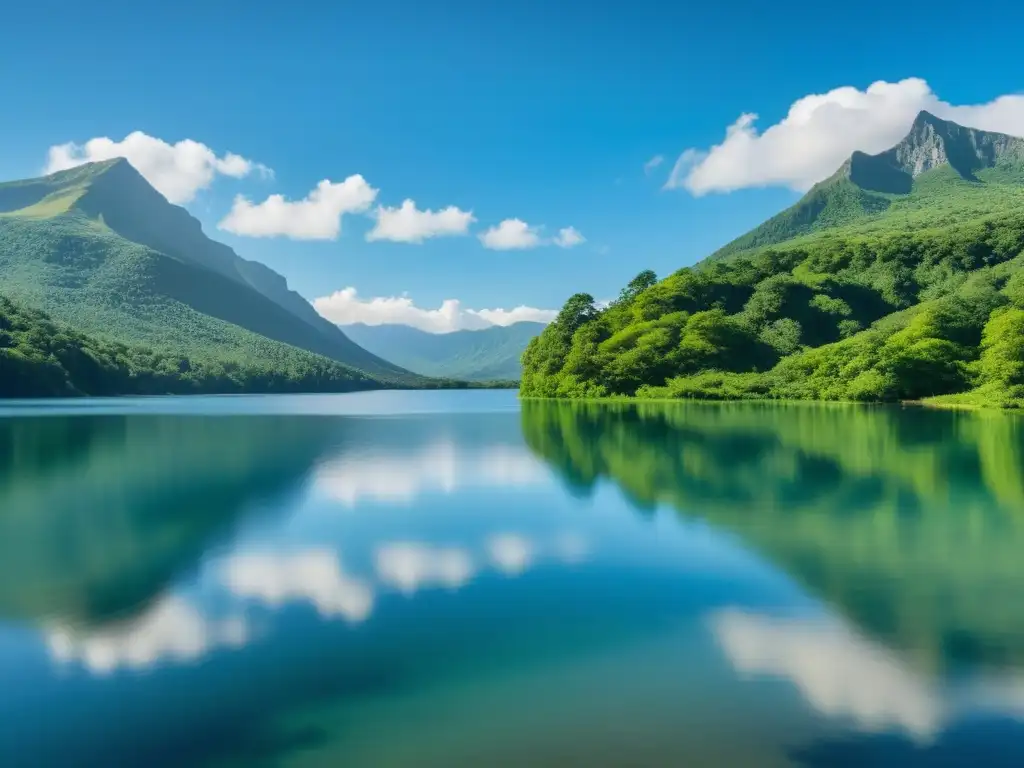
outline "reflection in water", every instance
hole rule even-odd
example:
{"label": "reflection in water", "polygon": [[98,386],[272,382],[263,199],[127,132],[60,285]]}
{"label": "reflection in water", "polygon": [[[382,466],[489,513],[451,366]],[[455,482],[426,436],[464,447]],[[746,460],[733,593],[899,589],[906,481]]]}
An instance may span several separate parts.
{"label": "reflection in water", "polygon": [[514,576],[524,571],[531,563],[534,557],[533,546],[531,542],[519,535],[508,533],[502,533],[492,537],[488,542],[488,548],[491,560],[497,568],[507,575]]}
{"label": "reflection in water", "polygon": [[227,537],[240,515],[260,505],[268,505],[295,488],[327,445],[328,434],[322,420],[230,417],[207,419],[183,417],[107,416],[74,418],[0,419],[0,616],[46,618],[77,625],[100,623],[136,611],[196,564],[208,546]]}
{"label": "reflection in water", "polygon": [[[0,710],[0,764],[56,765],[470,765],[959,765],[982,754],[981,764],[1020,765],[1024,741],[1024,573],[1018,564],[1024,545],[1021,423],[1013,418],[896,409],[758,405],[584,405],[527,402],[523,409],[388,417],[122,415],[0,419]],[[468,393],[484,403],[502,393]]]}
{"label": "reflection in water", "polygon": [[778,676],[791,681],[811,705],[824,715],[852,718],[861,729],[872,731],[900,730],[919,738],[932,737],[943,718],[936,690],[887,649],[858,635],[839,622],[808,619],[779,618],[726,609],[713,615],[710,621],[711,630],[734,667],[742,673]]}
{"label": "reflection in water", "polygon": [[243,598],[257,599],[272,607],[277,607],[292,601],[309,602],[324,617],[340,616],[350,622],[360,622],[368,617],[373,605],[374,596],[371,586],[364,581],[346,574],[337,555],[329,550],[317,549],[289,554],[265,553],[247,553],[230,557],[222,570],[224,584],[233,594]]}
{"label": "reflection in water", "polygon": [[119,668],[143,669],[169,661],[181,663],[197,660],[216,647],[239,647],[246,642],[248,631],[245,620],[241,615],[213,621],[185,599],[171,596],[152,604],[140,615],[98,628],[86,630],[56,625],[46,631],[46,641],[53,658],[61,663],[80,662],[90,671],[97,674],[107,674]]}
{"label": "reflection in water", "polygon": [[323,461],[316,470],[315,485],[320,493],[350,508],[368,500],[411,503],[426,492],[452,493],[461,487],[494,488],[543,484],[550,476],[544,465],[517,445],[481,440],[467,442],[466,435],[450,432],[415,434],[396,444],[382,444],[377,437],[369,448],[333,456]]}
{"label": "reflection in water", "polygon": [[437,547],[417,542],[395,542],[379,546],[376,552],[376,567],[378,575],[383,583],[410,595],[423,588],[434,586],[457,588],[468,582],[474,574],[475,568],[469,552],[457,547]]}
{"label": "reflection in water", "polygon": [[925,667],[954,669],[959,665],[983,664],[999,668],[1024,661],[1024,571],[1019,564],[1024,545],[1024,421],[1012,415],[836,406],[737,404],[628,404],[624,406],[525,402],[522,413],[524,435],[532,450],[549,462],[578,493],[591,493],[601,478],[613,480],[639,507],[649,509],[661,502],[734,533],[874,637],[910,653]]}

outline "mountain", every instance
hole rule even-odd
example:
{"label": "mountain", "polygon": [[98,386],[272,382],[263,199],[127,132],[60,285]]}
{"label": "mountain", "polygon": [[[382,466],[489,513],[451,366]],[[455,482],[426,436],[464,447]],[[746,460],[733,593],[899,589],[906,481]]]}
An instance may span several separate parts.
{"label": "mountain", "polygon": [[506,326],[495,326],[480,330],[463,330],[439,334],[429,333],[406,325],[392,324],[373,326],[357,324],[343,326],[344,332],[355,342],[371,352],[404,368],[428,376],[440,376],[473,381],[492,380],[518,380],[521,374],[520,358],[530,340],[544,329],[544,323],[521,322]]}
{"label": "mountain", "polygon": [[874,156],[856,152],[829,178],[815,186],[798,203],[700,262],[657,282],[645,271],[636,277],[611,306],[599,310],[589,294],[572,295],[554,322],[526,349],[520,393],[526,396],[577,397],[628,396],[725,399],[762,398],[882,401],[931,399],[946,405],[1024,406],[1024,139],[963,127],[922,111],[897,146]]}
{"label": "mountain", "polygon": [[977,209],[989,203],[1001,209],[1024,201],[1020,186],[1024,181],[1024,139],[965,127],[922,111],[915,120],[905,138],[892,148],[874,156],[856,150],[831,177],[817,184],[797,203],[721,249],[710,257],[715,259],[788,240],[806,234],[837,226],[905,218],[906,213],[917,212],[918,225],[939,221],[949,208],[941,198],[956,197],[959,205]]}
{"label": "mountain", "polygon": [[423,379],[366,351],[346,337],[336,326],[320,317],[302,297],[289,289],[284,278],[261,264],[240,258],[232,249],[205,236],[198,221],[180,207],[172,205],[123,158],[81,166],[40,178],[0,184],[0,291],[23,306],[43,311],[80,331],[104,340],[177,352],[192,359],[215,359],[231,365],[269,365],[273,359],[295,359],[297,350],[304,350],[306,362],[326,358],[369,375],[376,383],[418,385]]}

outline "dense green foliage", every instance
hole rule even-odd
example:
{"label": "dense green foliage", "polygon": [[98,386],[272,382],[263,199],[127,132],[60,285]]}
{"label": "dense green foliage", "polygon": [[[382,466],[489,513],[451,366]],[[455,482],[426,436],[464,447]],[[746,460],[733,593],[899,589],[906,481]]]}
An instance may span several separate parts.
{"label": "dense green foliage", "polygon": [[[82,334],[38,311],[26,309],[0,296],[0,397],[36,397],[187,394],[326,393],[380,388],[384,384],[364,373],[327,358],[282,344],[267,344],[262,354],[241,362],[198,351],[189,357],[166,350],[118,343]],[[484,382],[470,382],[447,378],[425,379],[420,387],[431,389],[476,388],[515,388],[516,381],[495,379]]]}
{"label": "dense green foliage", "polygon": [[[760,398],[886,401],[935,397],[948,404],[1017,405],[1024,393],[1019,361],[1024,360],[1024,337],[1019,333],[1024,302],[1024,186],[1010,184],[1011,169],[1003,163],[966,180],[944,165],[915,178],[912,192],[895,200],[879,214],[769,246],[729,253],[727,258],[713,258],[652,284],[649,271],[640,274],[608,308],[598,309],[586,293],[571,297],[559,317],[525,352],[521,393],[527,396],[560,397],[626,396],[713,399]],[[812,203],[821,196],[818,188],[808,196]]]}
{"label": "dense green foliage", "polygon": [[156,350],[160,353],[196,361],[215,360],[223,366],[278,371],[278,377],[290,378],[297,348],[365,372],[367,385],[430,386],[430,382],[364,351],[289,289],[283,278],[262,265],[239,258],[231,249],[206,237],[194,217],[167,202],[125,160],[91,164],[40,179],[0,184],[0,293],[26,307],[37,309],[99,340]]}
{"label": "dense green foliage", "polygon": [[164,351],[91,338],[53,321],[43,313],[22,308],[0,296],[0,397],[40,397],[86,395],[228,393],[257,392],[339,392],[380,386],[367,375],[326,358],[283,345],[276,345],[277,356],[255,358],[241,364],[211,356],[188,357]]}
{"label": "dense green foliage", "polygon": [[543,330],[544,324],[533,322],[520,322],[505,327],[495,326],[480,330],[466,330],[437,334],[402,325],[371,326],[360,324],[344,326],[342,329],[348,337],[368,351],[405,369],[427,376],[443,376],[465,380],[478,381],[501,379],[518,380],[521,374],[520,358],[530,340]]}
{"label": "dense green foliage", "polygon": [[532,451],[551,465],[578,495],[589,495],[610,480],[640,508],[654,515],[660,504],[725,531],[806,586],[866,632],[930,664],[965,661],[998,667],[1024,660],[1024,606],[1018,598],[1024,579],[1019,563],[1024,536],[1024,422],[1016,414],[955,412],[913,407],[799,403],[690,403],[525,401],[522,410],[523,435]]}

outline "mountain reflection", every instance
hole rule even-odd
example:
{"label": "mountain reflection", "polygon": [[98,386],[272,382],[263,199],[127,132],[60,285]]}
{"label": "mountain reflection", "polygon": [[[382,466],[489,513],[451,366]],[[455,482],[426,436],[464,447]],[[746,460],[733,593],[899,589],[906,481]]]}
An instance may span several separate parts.
{"label": "mountain reflection", "polygon": [[944,412],[915,409],[745,404],[643,404],[601,405],[527,401],[522,410],[523,433],[530,448],[555,468],[576,493],[590,493],[601,479],[611,479],[638,507],[649,509],[662,502],[733,533],[854,622],[864,632],[899,651],[912,653],[918,665],[941,670],[976,664],[996,669],[1024,663],[1024,570],[1018,565],[1024,542],[1024,422],[1012,415]]}
{"label": "mountain reflection", "polygon": [[331,432],[323,420],[295,418],[106,416],[90,417],[0,420],[0,618],[32,618],[78,626],[102,623],[140,612],[175,579],[196,565],[204,552],[218,540],[226,539],[240,515],[295,489],[327,446]]}

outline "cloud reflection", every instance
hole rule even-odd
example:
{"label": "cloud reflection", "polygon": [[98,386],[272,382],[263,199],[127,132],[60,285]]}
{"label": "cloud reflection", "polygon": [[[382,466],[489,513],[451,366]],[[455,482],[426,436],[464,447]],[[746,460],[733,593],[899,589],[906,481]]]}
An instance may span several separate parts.
{"label": "cloud reflection", "polygon": [[515,576],[526,570],[531,564],[535,555],[535,546],[530,540],[523,536],[511,533],[503,533],[491,537],[487,543],[487,548],[491,562],[499,570],[509,576]]}
{"label": "cloud reflection", "polygon": [[372,610],[374,599],[373,590],[369,584],[346,573],[337,554],[331,550],[316,549],[287,554],[261,553],[237,555],[228,559],[223,568],[223,581],[230,591],[239,597],[256,599],[275,607],[290,601],[304,601],[313,605],[323,617],[339,616],[350,622],[364,621]]}
{"label": "cloud reflection", "polygon": [[767,675],[789,679],[810,705],[826,716],[850,718],[862,728],[872,732],[899,730],[919,739],[929,739],[940,729],[946,716],[944,703],[934,688],[887,649],[862,637],[837,621],[782,618],[754,614],[731,609],[714,614],[710,622],[713,634],[736,669],[742,673]]}
{"label": "cloud reflection", "polygon": [[97,629],[81,630],[69,627],[55,626],[46,630],[46,642],[52,657],[62,663],[80,662],[94,674],[108,674],[120,668],[144,669],[166,660],[185,662],[198,659],[218,646],[239,647],[245,643],[248,633],[243,617],[209,620],[184,598],[173,596],[164,599],[142,614],[130,620]]}
{"label": "cloud reflection", "polygon": [[548,479],[549,474],[544,465],[524,449],[509,445],[495,444],[468,451],[449,439],[440,439],[420,449],[403,454],[393,451],[359,454],[346,454],[320,465],[315,475],[314,489],[345,506],[354,506],[362,500],[409,503],[425,492],[450,493],[460,487],[510,487],[538,484]]}
{"label": "cloud reflection", "polygon": [[464,549],[457,547],[440,548],[418,542],[393,542],[381,546],[376,550],[375,560],[378,577],[384,584],[398,589],[406,594],[412,594],[423,587],[438,586],[457,588],[463,586],[473,577],[475,569],[471,555]]}

